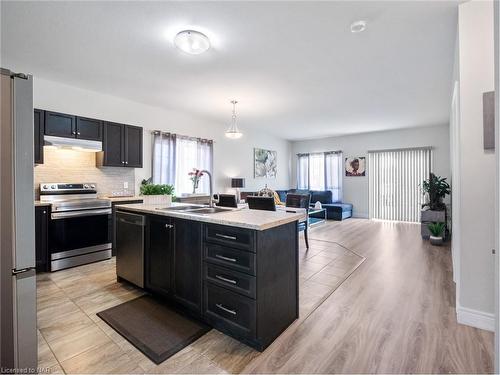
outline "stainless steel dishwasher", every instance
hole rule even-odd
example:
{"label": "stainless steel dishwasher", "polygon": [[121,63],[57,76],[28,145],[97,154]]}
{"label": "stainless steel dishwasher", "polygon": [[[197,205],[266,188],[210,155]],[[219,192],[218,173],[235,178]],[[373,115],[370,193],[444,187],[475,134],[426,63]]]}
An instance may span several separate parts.
{"label": "stainless steel dishwasher", "polygon": [[118,278],[128,281],[142,288],[144,287],[144,264],[145,216],[121,211],[116,211],[116,220],[115,224],[116,232],[116,270]]}

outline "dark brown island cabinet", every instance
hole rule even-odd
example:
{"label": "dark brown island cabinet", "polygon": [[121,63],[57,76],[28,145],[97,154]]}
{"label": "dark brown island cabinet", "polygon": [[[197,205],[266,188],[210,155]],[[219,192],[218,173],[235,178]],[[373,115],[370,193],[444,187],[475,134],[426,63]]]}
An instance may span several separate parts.
{"label": "dark brown island cabinet", "polygon": [[96,160],[97,166],[131,167],[136,168],[142,167],[143,135],[143,131],[142,127],[130,125],[114,123],[101,120],[57,112],[35,109],[34,112],[34,164],[43,164],[44,160],[43,148],[44,142],[44,136],[54,136],[68,138],[74,138],[92,141],[102,141],[103,147],[103,151],[98,154]]}
{"label": "dark brown island cabinet", "polygon": [[[215,224],[160,215],[141,214],[120,206],[116,212],[142,217],[144,246],[134,254],[143,254],[143,287],[152,294],[170,301],[189,315],[205,322],[223,332],[260,351],[272,343],[298,316],[298,244],[297,221],[264,230],[256,230],[232,226]],[[127,277],[120,277],[120,263],[134,267],[130,259],[121,259],[122,253],[131,253],[130,242],[119,240],[130,235],[130,227],[116,226],[117,245],[117,271],[120,282]]]}

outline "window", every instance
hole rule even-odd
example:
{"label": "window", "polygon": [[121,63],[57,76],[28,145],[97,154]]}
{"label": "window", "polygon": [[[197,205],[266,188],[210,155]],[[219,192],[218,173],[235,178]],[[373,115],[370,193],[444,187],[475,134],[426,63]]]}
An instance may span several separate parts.
{"label": "window", "polygon": [[297,154],[297,188],[307,190],[332,190],[333,201],[341,201],[342,173],[341,175],[342,156],[342,152],[322,152],[324,153]]}
{"label": "window", "polygon": [[[203,169],[212,172],[213,164],[213,141],[204,139],[188,137],[169,133],[163,133],[158,131],[154,132],[153,153],[153,182],[156,183],[175,185],[175,194],[192,193],[193,189],[192,183],[188,174],[194,168],[202,170]],[[196,193],[209,193],[209,183],[208,178],[202,176]]]}
{"label": "window", "polygon": [[417,148],[411,149],[380,151],[369,152],[369,212],[370,218],[401,221],[416,222],[420,221],[420,209],[425,200],[420,189],[421,181],[427,179],[432,168],[432,148]]}

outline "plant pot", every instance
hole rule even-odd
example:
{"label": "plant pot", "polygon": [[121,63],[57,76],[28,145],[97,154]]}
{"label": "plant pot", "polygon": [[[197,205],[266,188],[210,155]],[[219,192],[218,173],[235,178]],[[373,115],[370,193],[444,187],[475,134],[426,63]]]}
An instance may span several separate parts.
{"label": "plant pot", "polygon": [[143,198],[143,204],[150,205],[171,205],[172,201],[172,195],[144,195]]}
{"label": "plant pot", "polygon": [[436,237],[431,235],[430,238],[430,243],[435,246],[441,246],[443,243],[443,237]]}

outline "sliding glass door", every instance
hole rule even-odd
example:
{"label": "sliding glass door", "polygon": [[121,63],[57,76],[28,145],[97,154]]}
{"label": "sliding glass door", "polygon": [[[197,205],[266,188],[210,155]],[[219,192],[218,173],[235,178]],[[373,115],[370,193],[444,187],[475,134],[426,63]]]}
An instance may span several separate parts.
{"label": "sliding glass door", "polygon": [[376,151],[369,152],[369,212],[370,218],[388,220],[415,222],[419,222],[421,205],[425,202],[421,189],[422,181],[428,178],[432,168],[432,148],[413,148],[409,149]]}

